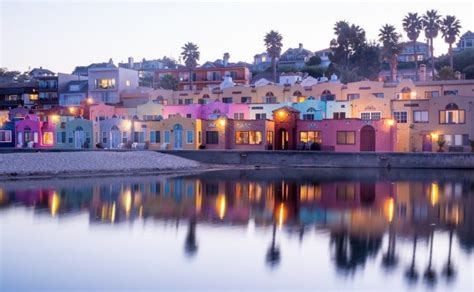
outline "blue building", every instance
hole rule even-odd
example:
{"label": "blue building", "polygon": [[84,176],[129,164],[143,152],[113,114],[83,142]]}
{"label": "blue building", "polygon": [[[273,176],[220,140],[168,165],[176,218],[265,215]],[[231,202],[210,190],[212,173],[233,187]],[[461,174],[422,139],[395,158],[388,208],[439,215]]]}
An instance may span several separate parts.
{"label": "blue building", "polygon": [[0,148],[14,148],[15,146],[15,123],[13,122],[8,121],[6,122],[0,123]]}

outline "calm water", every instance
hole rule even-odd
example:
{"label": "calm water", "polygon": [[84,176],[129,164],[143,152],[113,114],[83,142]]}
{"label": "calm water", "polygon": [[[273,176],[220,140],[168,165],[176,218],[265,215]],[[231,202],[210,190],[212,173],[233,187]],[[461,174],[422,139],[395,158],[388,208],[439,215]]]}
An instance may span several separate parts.
{"label": "calm water", "polygon": [[350,290],[405,290],[474,291],[474,173],[450,171],[407,171],[292,169],[273,170],[231,170],[175,177],[156,176],[20,181],[0,182],[0,290],[111,290],[192,289],[221,290],[227,288],[254,290],[270,289],[287,290],[321,289]]}

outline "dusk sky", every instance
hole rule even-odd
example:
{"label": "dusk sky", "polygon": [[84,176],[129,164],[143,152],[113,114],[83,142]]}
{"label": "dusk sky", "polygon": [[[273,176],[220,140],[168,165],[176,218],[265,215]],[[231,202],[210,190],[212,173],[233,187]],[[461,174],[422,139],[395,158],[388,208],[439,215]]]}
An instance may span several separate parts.
{"label": "dusk sky", "polygon": [[[76,65],[87,65],[93,62],[104,62],[112,58],[115,62],[126,61],[129,56],[133,56],[135,60],[160,58],[166,55],[178,59],[183,44],[189,40],[199,45],[201,53],[200,63],[221,58],[224,52],[230,52],[231,60],[252,62],[254,54],[264,52],[263,37],[268,30],[277,29],[283,36],[284,50],[302,43],[306,49],[314,51],[326,48],[333,37],[333,24],[339,20],[346,20],[357,24],[365,29],[369,40],[376,39],[380,27],[385,23],[394,24],[402,33],[401,20],[409,11],[423,13],[428,9],[435,9],[443,15],[450,14],[460,18],[463,33],[468,30],[474,30],[473,5],[470,1],[399,1],[385,4],[369,1],[365,4],[350,2],[281,2],[261,1],[257,3],[241,1],[224,4],[217,2],[183,2],[146,1],[140,3],[105,1],[98,3],[75,1],[71,3],[64,1],[33,2],[0,0],[0,66],[22,71],[41,66],[57,72],[70,73]],[[435,43],[435,55],[447,52],[447,46],[439,36]],[[419,40],[424,41],[424,34]]]}

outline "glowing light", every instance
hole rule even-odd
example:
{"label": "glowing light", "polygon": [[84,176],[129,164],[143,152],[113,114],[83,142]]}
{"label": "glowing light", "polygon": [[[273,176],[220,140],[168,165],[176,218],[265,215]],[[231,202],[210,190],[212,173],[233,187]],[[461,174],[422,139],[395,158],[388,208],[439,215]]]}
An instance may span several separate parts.
{"label": "glowing light", "polygon": [[226,119],[222,118],[221,117],[218,121],[219,125],[223,127],[226,125]]}
{"label": "glowing light", "polygon": [[51,115],[50,118],[51,122],[56,123],[58,123],[60,119],[61,118],[57,115]]}
{"label": "glowing light", "polygon": [[123,126],[127,129],[131,129],[132,123],[130,120],[124,120],[123,122]]}
{"label": "glowing light", "polygon": [[418,94],[414,91],[410,92],[410,98],[412,99],[416,99],[417,95]]}
{"label": "glowing light", "polygon": [[123,206],[124,206],[127,218],[130,216],[131,209],[132,205],[132,196],[131,191],[125,191],[127,192],[123,193]]}
{"label": "glowing light", "polygon": [[278,110],[278,117],[280,118],[284,118],[286,114],[284,110],[280,110],[279,112]]}
{"label": "glowing light", "polygon": [[86,100],[88,104],[93,104],[94,102],[93,98],[92,97],[88,97],[90,98],[86,98],[88,99]]}
{"label": "glowing light", "polygon": [[278,216],[278,224],[280,228],[283,224],[285,220],[286,215],[285,208],[284,204],[282,202],[279,207]]}
{"label": "glowing light", "polygon": [[68,108],[69,112],[69,113],[74,114],[76,113],[76,108],[72,107],[70,107]]}
{"label": "glowing light", "polygon": [[389,126],[393,126],[395,124],[395,120],[391,119],[389,119],[388,118],[387,123]]}
{"label": "glowing light", "polygon": [[225,195],[219,195],[217,198],[216,202],[217,202],[216,206],[217,208],[219,219],[223,220],[222,219],[224,218],[226,209],[226,200]]}
{"label": "glowing light", "polygon": [[195,201],[196,199],[195,205],[196,209],[196,213],[200,213],[202,206],[202,195],[203,194],[200,193],[196,194],[196,196]]}
{"label": "glowing light", "polygon": [[115,222],[116,208],[116,204],[114,200],[112,207],[110,219],[112,224],[113,223]]}
{"label": "glowing light", "polygon": [[394,213],[394,205],[395,207],[394,199],[392,198],[390,198],[386,201],[385,206],[385,210],[386,216],[389,222],[391,222],[393,221]]}
{"label": "glowing light", "polygon": [[52,197],[50,205],[51,213],[51,214],[53,217],[57,215],[59,208],[60,203],[60,199],[57,193],[55,192],[54,192]]}
{"label": "glowing light", "polygon": [[430,201],[433,206],[438,203],[439,199],[439,188],[438,184],[433,182],[431,185],[430,200]]}
{"label": "glowing light", "polygon": [[431,138],[434,140],[438,140],[439,136],[439,134],[437,133],[431,133]]}

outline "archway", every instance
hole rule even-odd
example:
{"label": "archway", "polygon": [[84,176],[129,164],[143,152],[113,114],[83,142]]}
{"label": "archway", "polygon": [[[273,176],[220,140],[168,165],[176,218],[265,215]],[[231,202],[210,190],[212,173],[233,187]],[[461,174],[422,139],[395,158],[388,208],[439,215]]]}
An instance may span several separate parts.
{"label": "archway", "polygon": [[279,133],[278,145],[276,146],[277,150],[288,150],[289,144],[288,146],[289,140],[289,134],[287,130],[283,128],[281,128],[278,133]]}
{"label": "archway", "polygon": [[375,130],[372,126],[366,125],[361,129],[360,134],[360,151],[375,151]]}
{"label": "archway", "polygon": [[113,149],[118,148],[119,145],[121,141],[121,133],[119,129],[116,125],[115,125],[111,127],[110,136],[110,148]]}
{"label": "archway", "polygon": [[183,132],[183,128],[181,124],[175,124],[173,128],[174,136],[174,143],[173,145],[175,150],[182,149],[182,144],[183,144],[182,140]]}
{"label": "archway", "polygon": [[83,148],[85,141],[85,136],[83,128],[81,126],[77,126],[74,132],[74,147],[77,149],[79,149]]}

